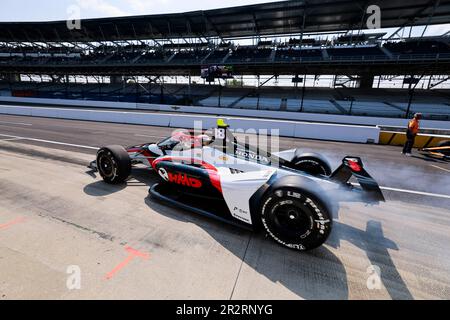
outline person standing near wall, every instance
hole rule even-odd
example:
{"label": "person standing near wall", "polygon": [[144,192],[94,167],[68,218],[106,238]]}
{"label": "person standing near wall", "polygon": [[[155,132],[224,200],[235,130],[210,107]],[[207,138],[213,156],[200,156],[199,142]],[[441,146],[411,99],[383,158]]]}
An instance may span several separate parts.
{"label": "person standing near wall", "polygon": [[420,129],[420,122],[422,118],[422,114],[421,113],[417,113],[412,120],[408,123],[408,127],[406,135],[407,135],[407,140],[403,149],[402,154],[407,156],[411,156],[412,148],[414,147],[415,141]]}

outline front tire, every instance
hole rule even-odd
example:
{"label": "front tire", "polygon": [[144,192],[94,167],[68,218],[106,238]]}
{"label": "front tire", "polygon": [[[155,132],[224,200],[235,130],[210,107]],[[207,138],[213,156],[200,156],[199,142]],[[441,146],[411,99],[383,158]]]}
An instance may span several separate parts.
{"label": "front tire", "polygon": [[330,235],[332,228],[332,215],[323,201],[317,196],[305,190],[298,188],[283,188],[274,191],[263,199],[261,211],[261,217],[263,226],[270,237],[280,244],[291,249],[302,251],[307,251],[315,249],[324,244]]}
{"label": "front tire", "polygon": [[103,148],[98,151],[97,156],[97,167],[100,174],[104,181],[109,184],[119,184],[125,182],[129,176],[131,172],[131,160],[129,156],[127,151],[121,146],[109,146]]}

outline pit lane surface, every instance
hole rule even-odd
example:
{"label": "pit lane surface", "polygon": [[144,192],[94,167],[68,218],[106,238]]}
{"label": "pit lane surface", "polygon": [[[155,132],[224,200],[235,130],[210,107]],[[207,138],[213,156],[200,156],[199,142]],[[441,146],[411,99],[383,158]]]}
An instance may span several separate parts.
{"label": "pit lane surface", "polygon": [[[0,271],[0,299],[27,298],[88,298],[273,299],[405,299],[450,298],[450,253],[448,249],[450,234],[450,200],[439,196],[450,196],[450,166],[445,162],[401,157],[400,148],[281,138],[280,150],[300,147],[307,151],[321,152],[328,157],[335,167],[346,154],[362,156],[369,171],[382,186],[402,191],[385,191],[388,202],[377,207],[349,201],[341,203],[332,236],[325,246],[311,253],[302,254],[282,248],[260,234],[255,234],[159,204],[147,197],[148,186],[155,182],[154,176],[143,170],[135,170],[127,187],[104,185],[97,176],[87,174],[84,166],[94,158],[96,147],[111,144],[129,145],[159,140],[171,133],[173,129],[138,126],[10,116],[0,116]],[[81,270],[81,290],[67,290],[68,266],[79,266]],[[123,267],[116,269],[130,254],[125,247],[131,247],[148,256],[136,257]],[[380,270],[380,278],[373,274],[373,270]]]}

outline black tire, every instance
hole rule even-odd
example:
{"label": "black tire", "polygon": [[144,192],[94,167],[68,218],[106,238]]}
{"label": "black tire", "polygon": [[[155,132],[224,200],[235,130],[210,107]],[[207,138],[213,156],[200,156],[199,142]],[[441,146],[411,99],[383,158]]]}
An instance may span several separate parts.
{"label": "black tire", "polygon": [[313,153],[309,153],[301,154],[298,149],[294,158],[292,162],[297,170],[304,172],[313,176],[331,176],[332,172],[331,166],[325,158],[319,154]]}
{"label": "black tire", "polygon": [[446,140],[448,141],[442,141],[438,143],[437,147],[450,147],[450,140]]}
{"label": "black tire", "polygon": [[109,184],[120,184],[126,181],[129,176],[131,172],[131,160],[126,150],[121,146],[108,146],[99,150],[97,154],[97,167],[100,174],[104,181]]}
{"label": "black tire", "polygon": [[331,232],[333,222],[331,213],[324,201],[320,200],[320,197],[312,192],[309,192],[300,188],[283,188],[273,191],[263,199],[261,210],[261,217],[263,226],[270,237],[283,246],[300,251],[308,251],[318,248],[326,242]]}

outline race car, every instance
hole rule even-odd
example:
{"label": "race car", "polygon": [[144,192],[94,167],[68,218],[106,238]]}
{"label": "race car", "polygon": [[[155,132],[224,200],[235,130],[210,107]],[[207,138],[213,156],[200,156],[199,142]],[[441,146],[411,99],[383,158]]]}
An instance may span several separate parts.
{"label": "race car", "polygon": [[[125,183],[131,173],[132,167],[143,165],[159,176],[159,182],[150,188],[149,193],[155,199],[178,208],[190,211],[241,227],[257,231],[262,229],[274,240],[285,247],[302,251],[312,250],[319,247],[326,242],[331,232],[333,223],[333,210],[336,191],[343,189],[364,194],[367,201],[376,203],[385,200],[377,183],[366,171],[361,159],[353,156],[345,157],[338,169],[333,172],[327,160],[319,154],[311,153],[302,154],[301,150],[289,150],[272,154],[248,144],[239,142],[224,120],[219,120],[217,127],[200,133],[186,130],[175,131],[171,136],[157,143],[150,143],[131,147],[127,149],[120,146],[107,146],[99,150],[95,161],[89,166],[98,171],[105,182],[109,184]],[[359,188],[350,183],[352,177],[356,178]]]}
{"label": "race car", "polygon": [[419,149],[419,152],[425,156],[442,160],[450,160],[450,141],[441,141],[436,147]]}

